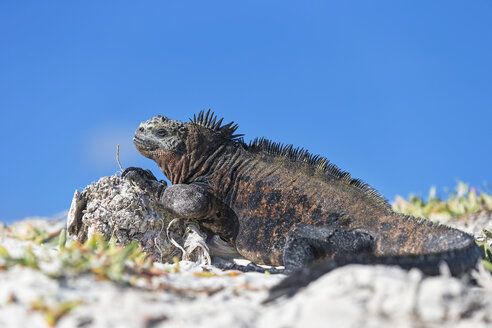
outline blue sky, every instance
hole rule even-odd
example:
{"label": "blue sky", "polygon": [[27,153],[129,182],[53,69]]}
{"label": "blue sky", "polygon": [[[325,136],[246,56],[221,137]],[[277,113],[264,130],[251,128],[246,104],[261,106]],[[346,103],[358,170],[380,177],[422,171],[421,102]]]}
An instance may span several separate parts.
{"label": "blue sky", "polygon": [[427,195],[430,186],[453,187],[457,178],[477,186],[492,182],[491,164],[492,116],[492,2],[488,0],[464,1],[376,1],[115,1],[96,2],[66,1],[1,1],[0,7],[0,127],[2,131],[0,171],[0,221],[7,222],[29,216],[51,216],[68,208],[74,191],[118,170],[115,155],[116,144],[120,144],[120,158],[123,165],[149,168],[162,178],[156,164],[136,153],[131,141],[134,130],[140,122],[158,114],[185,121],[200,110],[211,108],[220,116],[236,121],[246,140],[259,136],[304,147],[329,159],[343,169],[371,184],[391,201],[397,193],[406,196],[411,192]]}

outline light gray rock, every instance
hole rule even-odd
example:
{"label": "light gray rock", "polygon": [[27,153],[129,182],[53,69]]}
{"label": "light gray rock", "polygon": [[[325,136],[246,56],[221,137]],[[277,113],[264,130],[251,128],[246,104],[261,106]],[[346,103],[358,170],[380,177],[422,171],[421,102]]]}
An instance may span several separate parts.
{"label": "light gray rock", "polygon": [[335,327],[461,327],[465,326],[476,327],[487,327],[492,325],[491,315],[492,311],[492,294],[484,289],[476,287],[474,288],[455,278],[443,276],[424,278],[418,270],[405,271],[397,267],[351,265],[337,269],[314,282],[290,300],[281,301],[263,313],[258,326],[267,327],[324,327],[328,324]]}
{"label": "light gray rock", "polygon": [[95,234],[101,234],[106,239],[115,238],[117,242],[124,245],[135,240],[156,260],[162,262],[172,262],[173,257],[202,261],[210,265],[209,251],[206,242],[206,236],[192,220],[176,220],[153,199],[137,185],[123,179],[118,174],[101,178],[98,182],[90,184],[81,192],[75,191],[67,219],[67,231],[69,236],[83,242]]}
{"label": "light gray rock", "polygon": [[[127,287],[111,282],[97,281],[93,275],[88,274],[56,279],[48,278],[43,262],[55,264],[58,250],[56,246],[39,245],[0,234],[0,244],[12,254],[22,254],[24,248],[28,246],[42,258],[41,271],[17,266],[0,272],[0,327],[47,327],[42,314],[32,310],[32,302],[42,297],[48,305],[63,301],[83,301],[80,305],[58,322],[57,327],[236,327],[378,327],[492,327],[492,291],[449,276],[425,277],[417,270],[405,271],[396,267],[350,265],[330,272],[308,286],[292,298],[284,299],[265,305],[261,303],[267,297],[268,289],[280,281],[284,276],[249,273],[232,276],[214,267],[187,261],[180,262],[180,272],[170,271],[168,275],[154,277],[149,281],[145,279],[136,283],[136,287]],[[492,279],[489,273],[482,272],[481,280],[492,284]],[[172,268],[172,264],[154,263],[158,269]],[[208,270],[216,276],[204,277],[195,273]]]}

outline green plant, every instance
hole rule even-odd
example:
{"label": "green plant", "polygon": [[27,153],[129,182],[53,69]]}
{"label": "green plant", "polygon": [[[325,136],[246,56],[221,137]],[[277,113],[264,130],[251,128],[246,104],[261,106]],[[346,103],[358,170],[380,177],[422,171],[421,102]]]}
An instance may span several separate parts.
{"label": "green plant", "polygon": [[475,187],[470,188],[468,184],[459,181],[454,191],[448,194],[448,198],[444,200],[436,196],[436,189],[433,185],[430,190],[429,195],[426,202],[422,197],[411,194],[407,200],[400,196],[397,196],[392,206],[395,211],[400,212],[404,214],[431,219],[435,218],[446,219],[456,218],[482,211],[492,210],[492,196],[482,191],[477,192]]}

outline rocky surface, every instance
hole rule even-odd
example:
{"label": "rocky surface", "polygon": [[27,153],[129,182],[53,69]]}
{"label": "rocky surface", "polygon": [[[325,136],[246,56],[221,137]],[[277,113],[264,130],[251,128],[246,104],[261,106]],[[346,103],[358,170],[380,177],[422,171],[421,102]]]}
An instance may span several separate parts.
{"label": "rocky surface", "polygon": [[[195,260],[199,259],[203,262],[210,264],[206,242],[206,237],[192,220],[176,220],[137,185],[123,179],[118,174],[101,178],[98,182],[92,183],[81,192],[76,189],[72,202],[67,221],[67,229],[69,236],[83,242],[95,234],[100,234],[106,239],[114,238],[118,243],[126,244],[136,239],[146,252],[159,262],[171,262],[174,256]],[[193,246],[189,244],[193,241]]]}
{"label": "rocky surface", "polygon": [[[281,327],[324,327],[327,323],[337,327],[492,327],[492,277],[484,271],[474,273],[479,285],[444,275],[436,277],[423,277],[418,270],[406,271],[393,267],[352,265],[335,270],[316,281],[293,297],[264,305],[260,302],[265,299],[268,289],[282,279],[282,275],[272,275],[255,273],[235,274],[220,271],[212,266],[200,265],[194,262],[180,261],[179,273],[174,271],[176,264],[153,264],[168,273],[128,286],[109,281],[101,281],[91,274],[69,276],[62,278],[49,278],[49,257],[55,257],[58,252],[58,246],[38,245],[32,242],[11,237],[8,233],[3,232],[0,243],[12,256],[21,254],[27,246],[37,255],[46,257],[47,264],[39,269],[16,266],[0,271],[0,327],[48,327],[46,314],[34,305],[41,300],[52,309],[71,301],[78,304],[74,309],[59,319],[56,327]],[[43,224],[54,232],[61,224],[37,219],[38,228]],[[16,232],[22,231],[22,223],[14,225]]]}

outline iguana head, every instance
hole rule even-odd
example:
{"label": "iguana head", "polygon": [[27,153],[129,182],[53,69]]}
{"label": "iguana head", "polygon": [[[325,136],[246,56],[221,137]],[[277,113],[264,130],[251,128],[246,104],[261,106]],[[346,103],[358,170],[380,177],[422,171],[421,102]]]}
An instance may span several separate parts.
{"label": "iguana head", "polygon": [[184,142],[187,137],[187,127],[182,122],[169,119],[161,115],[158,115],[145,122],[141,123],[135,133],[133,141],[138,151],[143,155],[154,160],[163,152],[167,152],[180,153],[184,152],[185,148]]}
{"label": "iguana head", "polygon": [[210,110],[206,112],[202,111],[189,122],[185,123],[159,115],[141,123],[137,129],[133,141],[138,151],[143,155],[155,161],[166,176],[174,183],[182,183],[188,180],[190,172],[196,172],[199,165],[203,164],[203,160],[214,153],[221,147],[230,143],[235,143],[240,135],[233,134],[237,128],[232,122],[222,126],[222,119],[218,120]]}

